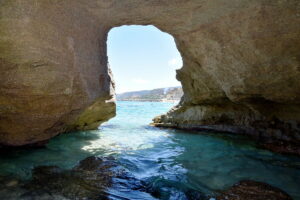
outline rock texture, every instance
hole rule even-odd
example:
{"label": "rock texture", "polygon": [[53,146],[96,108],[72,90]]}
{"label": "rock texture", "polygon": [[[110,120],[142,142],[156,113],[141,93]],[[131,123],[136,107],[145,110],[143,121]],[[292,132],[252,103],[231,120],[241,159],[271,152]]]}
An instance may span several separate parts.
{"label": "rock texture", "polygon": [[61,196],[68,199],[89,199],[93,200],[102,199],[108,199],[106,189],[112,185],[112,178],[117,175],[111,170],[116,164],[113,158],[107,158],[89,157],[79,162],[80,163],[71,170],[62,170],[61,168],[54,166],[44,166],[36,167],[33,171],[33,180],[24,187],[29,191],[22,196],[32,196],[32,193],[39,191],[50,194],[53,196]]}
{"label": "rock texture", "polygon": [[[115,109],[113,83],[107,63],[106,50],[106,31],[101,26],[101,22],[81,4],[67,1],[31,1],[0,0],[0,67],[1,71],[0,80],[0,144],[17,146],[34,143],[48,139],[60,133],[72,130],[79,130],[94,129],[103,122],[115,115]],[[94,21],[98,21],[97,26]]]}
{"label": "rock texture", "polygon": [[220,200],[292,200],[292,199],[288,194],[281,190],[265,183],[258,182],[254,181],[245,180],[236,184],[215,199]]}
{"label": "rock texture", "polygon": [[26,180],[17,179],[14,177],[0,177],[0,195],[2,199],[9,200],[89,200],[128,199],[153,199],[148,191],[144,182],[136,178],[126,169],[119,164],[119,162],[112,157],[100,157],[92,156],[84,159],[71,169],[63,169],[57,166],[37,166],[32,171],[32,179]]}
{"label": "rock texture", "polygon": [[77,164],[74,168],[66,170],[55,166],[39,166],[34,168],[32,174],[32,179],[28,180],[21,180],[11,177],[0,177],[0,194],[2,199],[13,200],[87,200],[112,199],[108,197],[108,188],[112,186],[114,177],[121,176],[126,180],[127,177],[125,172],[114,169],[118,162],[111,157],[106,157],[102,158],[96,157],[88,157]]}
{"label": "rock texture", "polygon": [[31,0],[0,0],[0,83],[0,143],[8,145],[23,145],[48,139],[59,133],[76,128],[81,129],[95,128],[98,124],[114,115],[114,102],[104,103],[112,98],[113,88],[107,63],[106,48],[106,41],[109,30],[114,27],[133,24],[144,25],[151,24],[174,36],[177,46],[183,57],[184,66],[177,73],[177,77],[182,83],[184,95],[180,105],[165,115],[155,119],[155,123],[161,126],[210,128],[259,136],[259,138],[271,138],[299,145],[300,113],[300,2],[296,0],[142,0],[75,0],[45,0],[41,1]]}

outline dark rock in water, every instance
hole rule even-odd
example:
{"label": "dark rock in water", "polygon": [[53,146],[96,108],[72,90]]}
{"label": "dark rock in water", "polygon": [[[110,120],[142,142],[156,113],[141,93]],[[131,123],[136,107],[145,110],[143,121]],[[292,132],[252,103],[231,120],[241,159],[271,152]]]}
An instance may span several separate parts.
{"label": "dark rock in water", "polygon": [[141,180],[136,179],[130,172],[119,166],[116,160],[112,157],[98,158],[100,157],[92,156],[81,161],[72,169],[68,170],[64,170],[56,166],[40,166],[33,169],[33,179],[23,187],[25,191],[19,199],[35,199],[39,200],[44,199],[53,199],[88,200],[102,200],[109,199],[108,195],[118,197],[118,191],[137,191],[137,194],[149,197],[150,195],[145,191],[145,187]]}
{"label": "dark rock in water", "polygon": [[219,196],[218,195],[217,200],[292,200],[292,199],[288,194],[281,190],[268,184],[254,181],[245,180],[236,184]]}
{"label": "dark rock in water", "polygon": [[152,195],[154,197],[158,199],[167,200],[172,199],[193,200],[208,200],[208,196],[203,193],[192,188],[184,183],[170,180],[166,179],[161,176],[154,176],[146,180],[146,191]]}
{"label": "dark rock in water", "polygon": [[[93,156],[80,161],[78,165],[69,170],[64,170],[56,166],[41,166],[34,168],[32,180],[28,181],[23,181],[8,177],[0,177],[0,198],[7,200],[105,200],[112,196],[118,199],[152,199],[152,197],[164,200],[165,199],[208,200],[277,200],[293,200],[290,196],[283,191],[268,184],[249,180],[241,181],[222,193],[217,198],[211,198],[201,192],[188,187],[180,183],[175,183],[169,180],[156,177],[157,180],[140,180],[136,178],[129,172],[118,164],[116,160],[112,157],[101,158]],[[132,193],[127,198],[127,192]]]}
{"label": "dark rock in water", "polygon": [[52,195],[61,195],[67,198],[72,199],[108,199],[107,196],[106,190],[112,183],[112,177],[115,176],[113,171],[109,169],[115,165],[113,158],[106,158],[102,159],[97,157],[88,157],[80,162],[79,165],[70,170],[63,170],[58,167],[54,166],[44,166],[36,167],[33,171],[33,179],[30,183],[25,186],[30,191],[36,192],[37,191],[45,191]]}
{"label": "dark rock in water", "polygon": [[64,171],[60,168],[56,166],[39,166],[33,169],[33,179],[40,179],[38,180],[46,179],[50,176],[57,175],[63,172]]}
{"label": "dark rock in water", "polygon": [[102,170],[110,168],[114,166],[116,166],[115,159],[112,157],[108,157],[103,159],[95,156],[91,156],[79,162],[79,165],[74,168],[74,170],[85,170],[89,171]]}
{"label": "dark rock in water", "polygon": [[284,154],[288,154],[293,155],[300,156],[300,146],[296,144],[283,142],[278,142],[278,141],[276,142],[272,142],[264,143],[260,144],[260,147],[267,149],[274,152]]}
{"label": "dark rock in water", "polygon": [[12,177],[0,177],[0,195],[1,199],[10,200],[102,200],[109,199],[108,195],[115,195],[107,191],[112,188],[115,190],[139,191],[142,195],[145,189],[141,181],[137,179],[129,172],[117,164],[117,161],[112,157],[107,157],[101,158],[93,156],[80,161],[73,169],[67,170],[62,169],[56,166],[39,166],[34,168],[32,172],[32,180],[19,180]]}

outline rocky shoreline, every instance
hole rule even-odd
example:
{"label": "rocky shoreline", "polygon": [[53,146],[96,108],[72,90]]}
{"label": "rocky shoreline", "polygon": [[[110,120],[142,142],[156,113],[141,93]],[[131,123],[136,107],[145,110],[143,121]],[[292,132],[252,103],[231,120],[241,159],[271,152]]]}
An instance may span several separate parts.
{"label": "rocky shoreline", "polygon": [[[300,124],[296,121],[291,120],[287,122],[281,120],[275,117],[266,118],[246,107],[242,107],[239,105],[231,105],[223,104],[215,106],[216,105],[187,105],[183,102],[180,102],[177,106],[173,107],[168,113],[155,117],[151,125],[159,127],[180,129],[189,130],[209,131],[250,136],[249,139],[257,141],[258,146],[278,153],[288,154],[300,156],[299,126]],[[236,106],[241,107],[239,110]]]}
{"label": "rocky shoreline", "polygon": [[147,99],[138,99],[140,100],[132,99],[125,99],[121,100],[117,100],[120,101],[126,101],[141,102],[164,102],[175,103],[179,103],[179,100],[163,99],[155,99],[151,100]]}
{"label": "rocky shoreline", "polygon": [[250,141],[251,140],[257,142],[257,146],[256,147],[268,150],[273,152],[287,155],[291,155],[300,156],[300,146],[297,144],[290,143],[285,141],[275,140],[270,140],[270,138],[261,138],[251,134],[245,134],[240,128],[235,126],[213,125],[190,125],[185,124],[181,125],[169,123],[162,123],[158,121],[157,122],[157,118],[155,118],[153,123],[150,123],[151,126],[153,126],[161,128],[165,128],[178,129],[190,131],[196,131],[201,134],[200,132],[202,131],[209,132],[216,132],[226,134],[234,134],[248,136]]}
{"label": "rocky shoreline", "polygon": [[[69,170],[64,170],[56,166],[40,166],[33,169],[31,180],[24,181],[9,177],[0,177],[0,195],[8,200],[87,200],[103,200],[110,199],[109,187],[114,187],[127,188],[127,190],[134,190],[146,193],[156,198],[160,199],[160,194],[150,188],[144,182],[137,179],[130,175],[130,173],[123,169],[118,167],[117,161],[112,157],[105,157],[103,158],[92,156],[79,162],[77,166]],[[288,194],[281,190],[265,183],[247,180],[243,180],[226,190],[217,192],[215,197],[204,194],[198,191],[187,190],[186,196],[188,200],[213,200],[211,199],[221,200],[293,200]]]}

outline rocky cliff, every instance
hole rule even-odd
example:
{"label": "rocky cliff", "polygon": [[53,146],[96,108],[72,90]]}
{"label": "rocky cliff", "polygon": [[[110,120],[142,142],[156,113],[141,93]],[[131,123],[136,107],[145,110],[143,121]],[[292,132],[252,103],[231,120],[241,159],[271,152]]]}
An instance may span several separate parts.
{"label": "rocky cliff", "polygon": [[128,92],[123,93],[119,94],[116,94],[116,99],[120,101],[179,101],[183,95],[183,92],[181,87],[169,87],[165,88],[161,88],[149,90],[145,90]]}
{"label": "rocky cliff", "polygon": [[300,138],[300,2],[296,0],[134,0],[113,0],[109,1],[99,0],[46,0],[42,1],[30,0],[0,0],[0,7],[0,92],[0,143],[11,145],[23,145],[48,139],[59,133],[76,128],[81,129],[94,128],[103,121],[113,116],[115,107],[114,102],[109,100],[113,95],[113,86],[107,63],[106,46],[107,35],[110,29],[117,26],[134,24],[143,25],[152,24],[161,30],[174,36],[178,48],[182,55],[184,65],[177,73],[177,77],[182,83],[184,95],[180,104],[166,115],[154,119],[157,125],[181,127],[203,127],[248,134],[299,144]]}

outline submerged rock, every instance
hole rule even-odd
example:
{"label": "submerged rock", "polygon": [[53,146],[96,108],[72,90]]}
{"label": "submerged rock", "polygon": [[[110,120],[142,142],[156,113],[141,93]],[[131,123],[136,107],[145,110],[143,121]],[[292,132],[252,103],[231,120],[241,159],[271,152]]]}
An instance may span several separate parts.
{"label": "submerged rock", "polygon": [[36,167],[33,171],[33,179],[30,183],[26,185],[27,190],[34,192],[39,191],[45,191],[50,194],[55,195],[60,195],[70,199],[107,199],[107,194],[106,189],[111,186],[112,182],[112,178],[116,175],[114,171],[110,169],[116,164],[112,158],[101,158],[92,156],[94,157],[89,157],[81,161],[77,166],[70,170],[62,170],[61,168],[54,166],[44,166]]}
{"label": "submerged rock", "polygon": [[210,197],[202,192],[198,191],[183,183],[177,182],[159,177],[151,177],[147,180],[140,180],[136,178],[129,172],[120,166],[113,157],[100,158],[95,156],[91,156],[79,162],[77,166],[69,170],[64,170],[56,166],[41,166],[34,168],[32,180],[24,181],[8,177],[0,177],[0,198],[7,200],[89,200],[122,199],[160,199],[167,200],[171,199],[194,200],[293,200],[290,196],[283,191],[268,184],[254,181],[242,181],[236,184],[216,197]]}
{"label": "submerged rock", "polygon": [[253,181],[246,180],[238,183],[233,186],[215,199],[220,200],[292,200],[292,199],[288,194],[281,190],[265,183]]}

